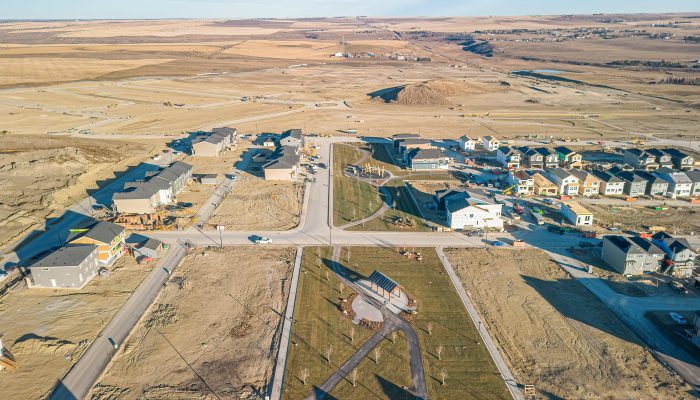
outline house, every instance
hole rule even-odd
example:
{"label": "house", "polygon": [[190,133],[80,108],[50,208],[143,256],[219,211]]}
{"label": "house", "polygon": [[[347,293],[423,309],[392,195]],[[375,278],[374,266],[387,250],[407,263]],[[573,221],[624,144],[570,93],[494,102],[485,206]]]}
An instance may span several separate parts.
{"label": "house", "polygon": [[579,191],[580,184],[578,178],[562,168],[555,168],[544,171],[548,179],[557,186],[560,195],[577,195]]}
{"label": "house", "polygon": [[199,176],[199,181],[201,184],[208,185],[216,185],[220,182],[220,178],[218,174],[203,174]]}
{"label": "house", "polygon": [[134,255],[137,259],[143,257],[147,257],[153,259],[159,258],[163,251],[164,247],[161,241],[151,238],[147,238],[146,240],[132,245],[132,248]]}
{"label": "house", "polygon": [[236,129],[230,128],[214,128],[211,133],[200,137],[192,143],[191,150],[192,155],[203,156],[217,156],[224,152],[235,140],[237,133]]}
{"label": "house", "polygon": [[520,168],[521,156],[521,152],[513,148],[507,146],[505,147],[499,147],[496,152],[496,159],[505,167],[509,169],[516,169]]}
{"label": "house", "polygon": [[576,226],[593,226],[593,214],[585,208],[576,202],[562,202],[560,209],[562,216],[568,220],[572,224]]}
{"label": "house", "polygon": [[534,186],[534,191],[535,195],[542,196],[558,196],[559,192],[557,185],[552,182],[548,179],[539,171],[530,171],[528,174],[533,178]]}
{"label": "house", "polygon": [[174,194],[172,190],[172,186],[171,181],[160,177],[156,175],[145,181],[127,182],[124,186],[125,191],[132,190],[142,189],[146,192],[156,191],[156,196],[157,206],[168,204],[174,199]]}
{"label": "house", "polygon": [[276,142],[274,138],[270,137],[267,137],[263,142],[263,147],[274,147],[276,146]]}
{"label": "house", "polygon": [[519,195],[523,195],[527,196],[535,194],[535,187],[534,178],[528,174],[524,171],[520,170],[510,170],[508,176],[508,184],[512,186],[514,192]]}
{"label": "house", "polygon": [[635,174],[647,181],[646,194],[650,196],[665,196],[668,191],[668,182],[646,171],[636,171]]}
{"label": "house", "polygon": [[301,129],[291,129],[286,131],[280,136],[279,143],[280,146],[290,146],[298,149],[303,147],[304,143],[303,134]]}
{"label": "house", "polygon": [[405,152],[405,163],[413,170],[424,170],[445,169],[449,169],[449,157],[443,154],[442,150],[438,149],[413,149]]}
{"label": "house", "polygon": [[460,230],[467,228],[492,228],[503,229],[503,221],[501,217],[502,205],[493,203],[484,195],[483,191],[477,191],[467,190],[463,196],[457,196],[447,199],[445,206],[447,217],[447,225],[452,229]]}
{"label": "house", "polygon": [[672,275],[681,278],[686,278],[692,276],[695,265],[695,261],[697,254],[689,243],[685,238],[676,238],[662,231],[655,233],[652,237],[652,243],[664,251],[665,255],[666,264],[672,267]]}
{"label": "house", "polygon": [[544,147],[539,147],[535,149],[535,150],[544,156],[544,168],[555,168],[559,167],[559,158],[557,154]]}
{"label": "house", "polygon": [[579,194],[588,197],[596,195],[600,193],[601,180],[597,177],[589,172],[579,169],[573,169],[568,172],[574,175],[578,179],[580,183],[579,190]]}
{"label": "house", "polygon": [[445,207],[447,200],[456,198],[460,196],[463,197],[467,197],[467,189],[462,187],[454,188],[447,189],[437,190],[433,198],[436,210],[445,212],[446,208]]}
{"label": "house", "polygon": [[544,156],[540,153],[534,149],[526,146],[523,146],[515,148],[521,153],[521,164],[534,169],[540,169],[544,168]]}
{"label": "house", "polygon": [[672,168],[673,164],[671,155],[664,151],[659,149],[647,149],[646,152],[651,155],[656,159],[654,161],[659,167]]}
{"label": "house", "polygon": [[172,191],[175,195],[181,192],[184,188],[192,179],[192,165],[180,161],[176,161],[158,173],[156,176],[170,181]]}
{"label": "house", "polygon": [[74,245],[94,245],[98,246],[97,260],[103,264],[109,265],[124,254],[125,250],[124,242],[126,237],[126,230],[122,226],[106,221],[99,221],[91,227],[76,233],[75,237],[68,240],[69,244]]}
{"label": "house", "polygon": [[681,197],[689,197],[693,188],[693,183],[688,176],[684,173],[665,168],[661,168],[653,174],[669,183],[667,196],[672,198]]}
{"label": "house", "polygon": [[410,138],[400,141],[399,152],[403,154],[407,151],[415,149],[431,149],[435,148],[431,139],[415,138]]}
{"label": "house", "polygon": [[272,156],[270,161],[263,166],[265,180],[272,180],[291,181],[297,178],[299,171],[300,156],[296,152],[297,148],[290,146],[280,146]]}
{"label": "house", "polygon": [[394,149],[399,150],[401,142],[408,139],[416,139],[420,138],[420,134],[404,133],[402,134],[396,134],[392,136],[392,140]]}
{"label": "house", "polygon": [[658,270],[665,253],[659,248],[648,240],[638,237],[629,238],[618,235],[610,235],[603,238],[603,244],[601,256],[604,261],[618,272],[624,275],[640,275]]}
{"label": "house", "polygon": [[114,208],[117,213],[124,214],[153,214],[161,204],[160,202],[159,189],[149,185],[144,187],[134,188],[120,192],[114,193],[112,199]]}
{"label": "house", "polygon": [[464,135],[459,138],[460,145],[460,149],[463,151],[473,151],[475,150],[476,142],[468,136]]}
{"label": "house", "polygon": [[212,129],[212,135],[218,136],[224,138],[227,146],[229,146],[235,143],[237,136],[237,131],[235,128],[225,127],[220,127]]}
{"label": "house", "polygon": [[691,156],[679,150],[671,148],[662,150],[667,154],[671,156],[671,160],[674,168],[684,170],[689,170],[693,168],[695,163],[694,157]]}
{"label": "house", "polygon": [[621,179],[614,175],[608,173],[604,171],[596,170],[589,172],[596,177],[601,180],[600,189],[600,194],[607,196],[623,196],[624,190],[625,182]]}
{"label": "house", "polygon": [[368,278],[369,286],[372,291],[391,302],[393,298],[398,298],[402,296],[403,288],[397,282],[380,272],[375,270],[370,275]]}
{"label": "house", "polygon": [[554,150],[559,162],[560,166],[568,168],[580,168],[582,165],[582,155],[581,155],[567,147],[563,146],[557,146]]}
{"label": "house", "polygon": [[499,148],[500,144],[499,140],[491,136],[484,136],[482,139],[482,146],[485,150],[490,151],[495,151]]}
{"label": "house", "polygon": [[98,246],[94,245],[77,245],[61,247],[28,267],[31,274],[32,287],[43,288],[60,288],[79,289],[84,287],[97,273],[99,268],[98,255]]}
{"label": "house", "polygon": [[625,149],[623,155],[623,163],[630,165],[636,169],[640,169],[648,171],[658,169],[659,165],[656,161],[657,157],[647,152],[647,151],[635,148],[630,149]]}
{"label": "house", "polygon": [[627,171],[621,171],[615,175],[624,181],[624,187],[623,192],[626,196],[631,197],[635,197],[644,196],[647,191],[648,181],[637,174]]}
{"label": "house", "polygon": [[685,174],[693,184],[691,191],[690,196],[696,196],[700,195],[700,170],[692,170],[690,171],[686,171]]}

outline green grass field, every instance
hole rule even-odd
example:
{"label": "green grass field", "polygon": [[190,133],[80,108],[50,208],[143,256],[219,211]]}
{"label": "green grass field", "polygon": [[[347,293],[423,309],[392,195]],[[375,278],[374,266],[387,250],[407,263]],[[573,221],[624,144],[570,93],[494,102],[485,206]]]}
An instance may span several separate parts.
{"label": "green grass field", "polygon": [[[344,249],[340,262],[347,267],[367,277],[375,268],[388,275],[404,287],[409,295],[418,301],[418,317],[413,323],[420,340],[430,399],[509,399],[510,395],[487,350],[480,340],[477,330],[461,302],[434,249],[417,249],[424,256],[423,263],[410,260],[397,253],[396,249],[382,248],[351,247]],[[446,385],[441,385],[439,374],[443,368],[447,372]],[[435,355],[436,349],[441,343],[445,347],[440,361]],[[427,323],[432,323],[432,334],[427,333]],[[350,253],[350,263],[346,262],[348,249]]]}
{"label": "green grass field", "polygon": [[[390,208],[382,215],[367,222],[363,225],[357,225],[349,228],[350,231],[400,231],[411,232],[430,231],[430,228],[426,226],[425,221],[420,217],[420,213],[417,207],[412,200],[408,189],[404,185],[402,180],[392,181],[384,188],[391,194],[395,207]],[[415,225],[408,227],[400,227],[392,222],[397,218],[401,218],[413,220]]]}
{"label": "green grass field", "polygon": [[382,204],[382,200],[377,189],[366,183],[344,176],[344,170],[347,165],[356,163],[360,159],[361,155],[359,151],[354,146],[342,144],[335,144],[332,149],[333,153],[333,222],[335,226],[339,226],[368,217],[378,210]]}
{"label": "green grass field", "polygon": [[[347,288],[342,295],[339,290],[339,279],[331,272],[326,280],[326,271],[331,271],[324,261],[332,258],[332,249],[327,247],[308,247],[304,249],[292,333],[292,337],[286,369],[283,395],[284,399],[302,399],[311,394],[313,390],[332,374],[374,331],[355,325],[338,310],[339,298],[348,296],[350,292]],[[394,344],[387,338],[379,344],[381,351],[379,363],[375,363],[373,352],[359,365],[355,387],[347,380],[341,382],[330,394],[336,398],[343,399],[370,399],[403,398],[403,386],[410,386],[411,380],[408,359],[408,351],[405,338],[399,333]],[[305,387],[300,378],[302,369],[307,369],[309,373]],[[331,363],[327,361],[324,353],[328,346],[332,346]],[[349,337],[351,326],[355,329],[355,337],[352,342]]]}

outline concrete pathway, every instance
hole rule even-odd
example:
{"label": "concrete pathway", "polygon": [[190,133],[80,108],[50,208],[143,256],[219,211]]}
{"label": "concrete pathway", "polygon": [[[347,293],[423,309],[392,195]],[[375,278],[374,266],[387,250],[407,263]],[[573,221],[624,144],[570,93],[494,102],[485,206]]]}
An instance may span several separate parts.
{"label": "concrete pathway", "polygon": [[272,383],[270,390],[270,398],[274,400],[281,399],[282,390],[284,382],[284,377],[289,346],[296,299],[298,287],[299,276],[303,251],[303,247],[297,247],[297,251],[295,261],[289,292],[288,300],[285,312],[281,335],[280,344],[278,351]]}

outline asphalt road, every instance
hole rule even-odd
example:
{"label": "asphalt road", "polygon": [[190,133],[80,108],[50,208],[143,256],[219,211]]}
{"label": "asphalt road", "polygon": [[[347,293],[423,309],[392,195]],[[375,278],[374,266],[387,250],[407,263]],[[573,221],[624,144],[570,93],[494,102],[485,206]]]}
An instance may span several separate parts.
{"label": "asphalt road", "polygon": [[49,398],[55,400],[67,400],[82,399],[86,397],[92,387],[109,364],[112,358],[120,350],[114,348],[113,343],[121,347],[128,335],[151,304],[168,279],[170,275],[180,263],[186,254],[186,247],[175,243],[169,250],[110,321],[100,334],[90,345],[77,362],[59,383]]}

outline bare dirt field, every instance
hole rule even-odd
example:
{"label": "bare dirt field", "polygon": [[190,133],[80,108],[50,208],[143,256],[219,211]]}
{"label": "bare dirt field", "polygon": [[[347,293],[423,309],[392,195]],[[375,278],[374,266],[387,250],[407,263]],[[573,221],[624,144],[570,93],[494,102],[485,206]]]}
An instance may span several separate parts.
{"label": "bare dirt field", "polygon": [[286,304],[295,250],[286,248],[271,248],[261,249],[249,247],[221,250],[196,250],[188,256],[144,318],[137,326],[120,353],[92,392],[91,398],[95,400],[110,400],[132,398],[165,399],[239,399],[256,398],[270,382],[281,326],[280,316]]}
{"label": "bare dirt field", "polygon": [[542,252],[537,250],[515,251],[492,249],[450,249],[446,253],[500,348],[518,381],[524,384],[534,384],[541,398],[618,398],[675,399],[692,398],[687,393],[689,388],[679,382],[645,350],[639,339],[585,288],[571,278]]}
{"label": "bare dirt field", "polygon": [[232,190],[212,217],[211,222],[224,225],[227,230],[288,230],[298,226],[302,209],[303,193],[303,187],[301,183],[297,183],[277,181],[266,181],[258,177],[244,174],[240,176],[234,185]]}
{"label": "bare dirt field", "polygon": [[87,190],[95,188],[98,182],[112,177],[114,173],[147,158],[149,152],[158,148],[158,144],[145,144],[117,141],[93,141],[85,139],[28,135],[6,135],[0,138],[0,229],[0,246],[5,246],[33,228],[43,227],[45,218],[59,214],[68,206],[86,196]]}
{"label": "bare dirt field", "polygon": [[617,228],[623,230],[644,231],[649,227],[662,227],[674,233],[681,234],[691,234],[691,232],[697,232],[700,228],[700,213],[693,207],[662,206],[662,210],[656,210],[655,207],[635,206],[622,206],[595,204],[586,204],[585,207],[595,214],[596,218],[593,223],[604,228]]}
{"label": "bare dirt field", "polygon": [[0,298],[0,326],[4,335],[4,343],[14,355],[18,366],[15,372],[0,374],[0,383],[3,387],[2,397],[8,399],[32,399],[47,398],[57,380],[61,378],[79,358],[82,353],[122,305],[151,269],[151,266],[137,265],[132,257],[124,256],[113,265],[109,278],[97,277],[80,291],[18,288]]}

